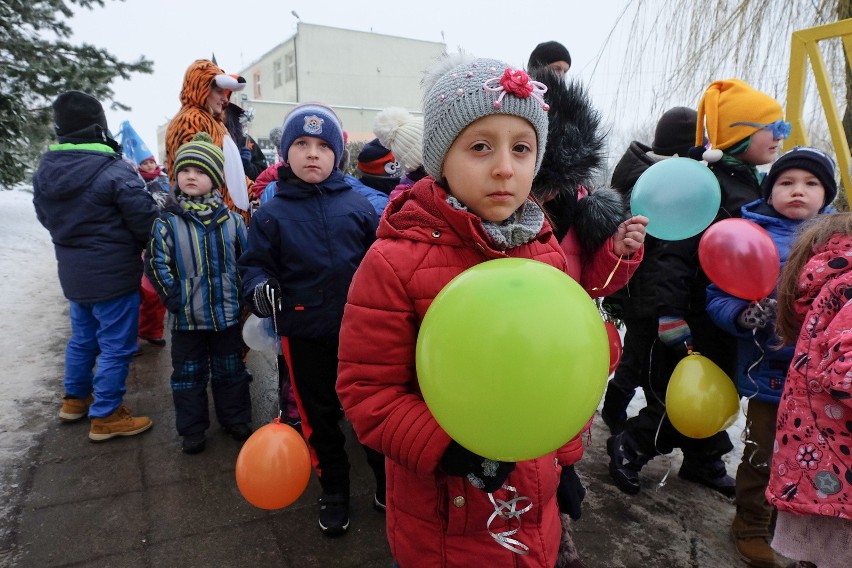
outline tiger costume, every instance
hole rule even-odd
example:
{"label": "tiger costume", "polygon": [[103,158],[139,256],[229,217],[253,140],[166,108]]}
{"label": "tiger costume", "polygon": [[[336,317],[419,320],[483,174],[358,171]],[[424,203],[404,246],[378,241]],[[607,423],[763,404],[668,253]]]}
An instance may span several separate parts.
{"label": "tiger costume", "polygon": [[[175,179],[172,165],[178,148],[189,141],[199,132],[207,132],[211,137],[215,145],[222,149],[226,130],[222,117],[214,115],[207,107],[207,100],[210,94],[212,85],[216,83],[230,91],[239,90],[234,87],[235,80],[209,59],[198,59],[191,64],[186,71],[180,96],[182,107],[168,125],[166,133],[166,167],[172,184]],[[224,185],[220,190],[228,208],[242,215],[247,225],[250,218],[249,212],[241,210],[235,206],[227,189]]]}

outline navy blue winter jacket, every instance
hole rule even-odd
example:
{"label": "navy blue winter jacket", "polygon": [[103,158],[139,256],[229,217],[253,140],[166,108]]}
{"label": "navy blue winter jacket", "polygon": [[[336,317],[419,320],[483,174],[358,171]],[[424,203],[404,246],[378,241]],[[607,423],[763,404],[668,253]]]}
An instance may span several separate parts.
{"label": "navy blue winter jacket", "polygon": [[44,154],[33,179],[34,203],[38,220],[50,231],[58,264],[58,275],[65,297],[79,303],[103,302],[139,290],[142,273],[142,251],[148,240],[157,211],[154,201],[145,188],[145,183],[129,164],[104,144],[55,144]]}
{"label": "navy blue winter jacket", "polygon": [[[794,345],[788,345],[778,349],[780,341],[774,332],[774,318],[766,327],[755,332],[739,327],[736,322],[739,314],[750,305],[749,301],[731,296],[712,283],[707,289],[707,312],[717,326],[737,338],[737,373],[736,380],[739,393],[748,398],[757,392],[757,400],[778,404],[788,369],[794,353]],[[783,217],[761,199],[742,206],[742,218],[753,222],[764,228],[770,235],[775,243],[779,253],[781,268],[786,263],[790,249],[802,221]],[[759,364],[749,370],[759,360]]]}
{"label": "navy blue winter jacket", "polygon": [[261,206],[252,218],[248,236],[248,248],[239,260],[244,296],[253,307],[254,287],[270,278],[276,278],[282,287],[283,306],[277,317],[277,333],[282,336],[329,341],[337,340],[350,282],[364,255],[375,239],[378,216],[368,200],[354,191],[345,181],[341,172],[337,169],[321,184],[307,184],[294,177],[290,169],[282,167],[279,171],[278,191],[270,201]]}

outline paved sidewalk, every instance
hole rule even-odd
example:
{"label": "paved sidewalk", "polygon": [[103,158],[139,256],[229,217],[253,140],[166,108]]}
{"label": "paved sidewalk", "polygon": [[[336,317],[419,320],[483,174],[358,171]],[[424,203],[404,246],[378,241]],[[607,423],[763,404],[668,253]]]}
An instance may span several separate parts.
{"label": "paved sidewalk", "polygon": [[[391,561],[384,530],[384,515],[372,510],[373,483],[361,449],[349,429],[349,448],[353,466],[351,527],[347,535],[339,539],[325,538],[317,526],[318,483],[313,479],[302,497],[288,508],[271,512],[258,509],[245,502],[236,486],[234,468],[240,445],[221,431],[212,412],[207,447],[204,453],[190,457],[180,452],[180,440],[174,428],[174,415],[168,379],[170,370],[168,349],[144,345],[134,360],[125,401],[137,413],[150,415],[155,425],[146,434],[94,444],[87,440],[88,420],[64,425],[51,413],[41,447],[32,449],[33,472],[24,490],[15,550],[8,560],[11,566],[30,567],[71,566],[142,567],[272,566],[279,567],[390,567]],[[269,422],[277,414],[276,379],[272,358],[252,352],[249,361],[254,377],[252,393],[256,426]]]}
{"label": "paved sidewalk", "polygon": [[[35,405],[37,415],[30,420],[39,442],[30,449],[21,483],[10,495],[15,518],[4,520],[8,530],[0,548],[0,566],[23,567],[243,567],[345,567],[390,568],[391,560],[384,529],[384,516],[372,509],[373,480],[363,454],[347,424],[353,472],[351,526],[347,535],[337,539],[323,538],[317,525],[318,484],[314,478],[299,501],[282,510],[270,512],[255,508],[242,499],[236,486],[234,468],[240,445],[222,432],[213,418],[206,451],[196,456],[181,454],[168,383],[170,370],[169,351],[145,344],[132,366],[126,402],[134,411],[152,416],[154,427],[143,435],[95,444],[87,441],[88,421],[63,425],[57,418],[61,381],[55,379],[56,400]],[[599,418],[594,425],[592,442],[578,468],[588,488],[582,519],[574,525],[574,537],[581,555],[589,568],[740,567],[728,530],[735,510],[731,501],[711,491],[676,478],[680,457],[655,459],[642,470],[642,492],[636,496],[623,495],[609,480],[604,446],[608,433]],[[248,362],[255,378],[252,384],[255,428],[270,421],[277,413],[277,378],[272,357],[252,352]],[[64,340],[57,339],[43,355],[56,361],[56,377],[60,377]],[[727,468],[733,473],[739,456],[729,455]],[[659,490],[655,485],[669,473],[667,484]]]}

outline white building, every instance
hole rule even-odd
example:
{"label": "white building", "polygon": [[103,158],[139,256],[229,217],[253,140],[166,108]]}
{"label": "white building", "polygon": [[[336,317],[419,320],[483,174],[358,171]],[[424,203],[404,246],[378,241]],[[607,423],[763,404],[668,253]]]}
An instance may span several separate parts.
{"label": "white building", "polygon": [[[304,102],[320,102],[333,108],[340,118],[351,141],[367,141],[374,138],[372,130],[375,114],[389,106],[398,106],[420,114],[422,104],[420,83],[423,73],[446,49],[445,43],[417,40],[368,32],[357,31],[298,22],[296,33],[238,73],[247,80],[248,85],[242,92],[233,94],[232,101],[245,109],[253,109],[255,115],[247,131],[264,150],[269,160],[275,159],[277,149],[270,147],[268,136],[271,129],[282,124],[285,116],[296,104]],[[167,124],[158,129],[159,147],[164,149]]]}
{"label": "white building", "polygon": [[372,127],[375,115],[386,107],[397,106],[419,113],[421,108],[420,81],[423,73],[446,49],[445,43],[416,40],[380,34],[329,27],[298,22],[296,34],[268,52],[258,60],[239,72],[248,82],[246,89],[234,96],[234,102],[246,109],[254,109],[255,116],[248,132],[273,156],[276,149],[269,148],[268,135],[271,128],[281,125],[285,116],[294,105],[303,102],[321,102],[333,108],[340,118],[351,141],[365,141],[374,138]]}

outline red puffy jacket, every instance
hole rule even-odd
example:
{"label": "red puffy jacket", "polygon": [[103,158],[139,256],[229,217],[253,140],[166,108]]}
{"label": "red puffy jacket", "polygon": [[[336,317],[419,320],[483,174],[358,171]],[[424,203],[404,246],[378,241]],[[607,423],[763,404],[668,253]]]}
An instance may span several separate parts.
{"label": "red puffy jacket", "polygon": [[[554,566],[562,532],[555,495],[562,466],[579,461],[583,451],[580,435],[555,452],[519,464],[506,482],[533,501],[533,509],[521,516],[521,529],[513,537],[531,548],[528,555],[520,556],[494,542],[485,527],[494,509],[486,493],[473,487],[465,478],[446,476],[438,465],[451,440],[431,414],[420,393],[415,370],[415,346],[420,323],[437,293],[455,276],[482,261],[507,257],[533,258],[568,272],[566,257],[546,223],[535,240],[504,252],[492,247],[477,216],[449,206],[445,190],[428,177],[390,203],[378,229],[378,238],[363,260],[352,282],[341,328],[337,390],[343,406],[361,442],[387,455],[387,534],[394,558],[402,567]],[[591,273],[609,275],[618,263],[610,241],[594,259]],[[603,295],[624,284],[632,261],[620,264],[609,288],[598,292]],[[490,528],[497,533],[511,528],[498,518]],[[499,499],[509,498],[502,488],[493,495]],[[581,274],[568,273],[582,283]]]}

